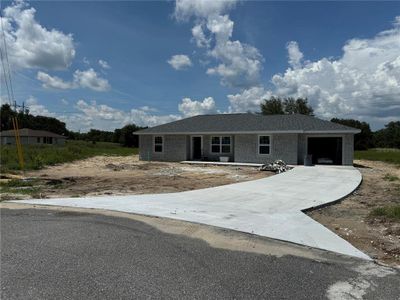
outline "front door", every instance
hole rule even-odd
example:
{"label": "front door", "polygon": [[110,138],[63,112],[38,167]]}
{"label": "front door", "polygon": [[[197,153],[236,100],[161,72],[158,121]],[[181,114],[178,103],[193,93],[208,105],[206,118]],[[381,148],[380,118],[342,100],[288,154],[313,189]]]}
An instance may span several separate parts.
{"label": "front door", "polygon": [[202,137],[198,136],[194,137],[192,137],[192,159],[196,160],[200,160],[202,157]]}

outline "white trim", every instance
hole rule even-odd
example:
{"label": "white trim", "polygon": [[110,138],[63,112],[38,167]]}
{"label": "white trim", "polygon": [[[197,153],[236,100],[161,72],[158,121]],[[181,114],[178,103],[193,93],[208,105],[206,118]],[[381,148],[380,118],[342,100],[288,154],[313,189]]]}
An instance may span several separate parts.
{"label": "white trim", "polygon": [[305,155],[308,155],[308,139],[311,138],[322,138],[337,137],[341,137],[342,139],[342,164],[340,165],[345,165],[344,162],[345,145],[344,141],[345,139],[345,135],[328,135],[319,134],[315,135],[307,135],[306,138]]}
{"label": "white trim", "polygon": [[[210,154],[213,155],[227,155],[232,154],[233,146],[233,140],[231,135],[226,135],[227,134],[223,135],[210,135]],[[213,144],[212,143],[212,138],[215,137],[219,137],[220,141],[219,145],[220,147],[220,152],[213,152],[212,149]],[[228,137],[230,138],[230,142],[229,147],[230,145],[230,151],[228,152],[222,152],[222,145],[226,146],[229,144],[222,144],[222,137]],[[217,145],[216,143],[215,145]]]}
{"label": "white trim", "polygon": [[[262,135],[257,135],[257,155],[264,156],[270,156],[272,153],[272,135],[268,135],[264,134],[265,135],[260,134]],[[268,154],[264,154],[260,153],[260,145],[266,146],[268,145],[269,147],[269,152]],[[269,138],[269,144],[264,144],[260,144],[260,137],[263,136],[268,136]]]}
{"label": "white trim", "polygon": [[201,155],[203,158],[204,153],[203,140],[204,140],[202,135],[190,135],[190,158],[193,159],[193,137],[200,137],[201,139]]}
{"label": "white trim", "polygon": [[358,128],[353,130],[325,130],[327,131],[321,130],[295,130],[263,131],[241,131],[211,132],[158,132],[160,133],[152,132],[145,132],[141,133],[139,132],[135,132],[136,135],[156,135],[154,134],[161,135],[215,135],[213,136],[223,135],[227,136],[228,135],[252,134],[256,134],[267,135],[271,134],[292,133],[308,133],[313,134],[311,133],[328,134],[356,134],[362,132]]}
{"label": "white trim", "polygon": [[[165,141],[164,135],[156,134],[158,135],[153,135],[153,147],[152,151],[153,149],[153,154],[160,154],[164,153]],[[157,151],[155,151],[155,144],[156,146],[155,139],[157,137],[161,137],[162,139],[162,144],[157,143],[159,144],[156,145],[162,145],[162,150],[161,152]]]}

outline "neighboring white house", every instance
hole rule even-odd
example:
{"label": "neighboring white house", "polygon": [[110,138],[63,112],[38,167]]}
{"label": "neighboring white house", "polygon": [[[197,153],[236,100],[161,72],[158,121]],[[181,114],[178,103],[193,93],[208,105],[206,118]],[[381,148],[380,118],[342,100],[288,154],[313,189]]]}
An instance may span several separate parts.
{"label": "neighboring white house", "polygon": [[[22,144],[61,144],[61,145],[65,144],[66,137],[52,132],[40,130],[35,130],[24,128],[19,130],[20,139]],[[14,130],[7,130],[0,132],[1,145],[15,144],[15,135]]]}
{"label": "neighboring white house", "polygon": [[361,130],[309,116],[296,114],[290,115],[265,115],[250,113],[236,114],[199,115],[135,132],[139,137],[139,147],[140,159],[145,160],[174,161],[196,160],[213,161],[217,160],[248,163],[267,163],[280,158],[289,164],[303,164],[306,156],[309,156],[314,164],[352,165],[354,150],[354,135]]}

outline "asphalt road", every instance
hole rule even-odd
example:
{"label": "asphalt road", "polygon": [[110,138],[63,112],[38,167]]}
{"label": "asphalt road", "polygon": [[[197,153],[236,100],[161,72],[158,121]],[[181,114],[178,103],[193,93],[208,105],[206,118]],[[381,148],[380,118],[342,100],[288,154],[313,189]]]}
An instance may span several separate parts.
{"label": "asphalt road", "polygon": [[348,259],[320,262],[296,256],[285,256],[281,257],[213,248],[203,241],[180,235],[166,234],[144,223],[128,219],[81,213],[59,212],[48,210],[19,210],[1,209],[1,299],[135,299],[139,298],[178,299],[323,299],[362,299],[400,299],[400,277],[399,272],[359,260]]}

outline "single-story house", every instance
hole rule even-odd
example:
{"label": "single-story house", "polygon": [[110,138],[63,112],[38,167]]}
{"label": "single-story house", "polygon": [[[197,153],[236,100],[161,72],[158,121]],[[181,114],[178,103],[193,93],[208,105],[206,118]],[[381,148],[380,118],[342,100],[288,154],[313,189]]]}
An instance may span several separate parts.
{"label": "single-story house", "polygon": [[[21,142],[21,144],[61,144],[61,145],[65,144],[66,137],[52,132],[41,130],[36,130],[25,128],[19,130],[19,134]],[[1,145],[14,144],[15,146],[15,135],[14,130],[8,130],[0,132]]]}
{"label": "single-story house", "polygon": [[209,161],[225,161],[249,163],[265,163],[280,159],[289,164],[303,164],[306,156],[311,155],[313,164],[353,165],[354,135],[361,130],[309,116],[297,114],[287,115],[264,115],[252,113],[200,115],[149,128],[135,132],[139,137],[139,154],[141,160],[170,161],[200,160]]}

